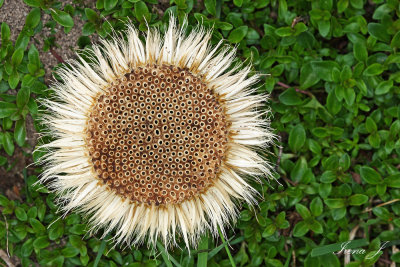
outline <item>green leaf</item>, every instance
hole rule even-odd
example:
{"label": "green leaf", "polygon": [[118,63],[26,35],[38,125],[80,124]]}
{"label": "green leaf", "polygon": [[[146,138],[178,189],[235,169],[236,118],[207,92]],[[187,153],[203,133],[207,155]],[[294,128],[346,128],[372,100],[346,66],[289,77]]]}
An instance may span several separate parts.
{"label": "green leaf", "polygon": [[293,168],[290,173],[290,176],[293,181],[298,182],[302,181],[303,178],[308,168],[306,159],[304,157],[300,157]]}
{"label": "green leaf", "polygon": [[294,29],[293,31],[292,27],[283,27],[279,28],[275,30],[275,34],[279,36],[280,37],[285,37],[290,36],[294,34]]}
{"label": "green leaf", "polygon": [[251,220],[252,216],[252,213],[248,210],[243,210],[240,214],[240,219],[243,221],[247,221]]}
{"label": "green leaf", "polygon": [[14,139],[19,146],[21,147],[24,145],[26,137],[26,131],[25,120],[23,119],[21,119],[17,121],[15,125],[14,135]]}
{"label": "green leaf", "polygon": [[311,151],[316,154],[320,154],[321,152],[321,147],[318,143],[318,142],[313,139],[308,139],[308,144],[310,151]]}
{"label": "green leaf", "polygon": [[363,95],[366,95],[367,93],[367,87],[364,81],[360,79],[356,80],[356,83],[357,87]]}
{"label": "green leaf", "polygon": [[304,236],[309,230],[309,226],[303,221],[299,221],[295,226],[293,230],[293,236],[298,237]]}
{"label": "green leaf", "polygon": [[332,217],[334,221],[338,221],[345,217],[345,216],[347,212],[347,211],[346,207],[340,207],[342,208],[338,208],[331,210]]}
{"label": "green leaf", "polygon": [[41,14],[40,8],[33,8],[27,16],[26,19],[25,25],[30,28],[32,29],[36,27],[39,23],[40,22]]}
{"label": "green leaf", "polygon": [[272,224],[268,224],[270,225],[266,226],[262,234],[262,235],[264,238],[268,237],[272,235],[276,232],[276,225]]}
{"label": "green leaf", "polygon": [[73,234],[81,235],[85,233],[86,226],[84,225],[86,224],[78,224],[76,225],[75,225],[70,228],[69,227],[69,232]]}
{"label": "green leaf", "polygon": [[365,256],[364,260],[365,266],[373,266],[375,262],[377,262],[383,253],[383,251],[372,251],[368,253]]}
{"label": "green leaf", "polygon": [[327,206],[333,209],[341,208],[345,206],[345,204],[344,200],[340,198],[336,199],[332,199],[334,198],[330,199],[326,199],[325,202]]}
{"label": "green leaf", "polygon": [[377,126],[375,122],[371,117],[367,117],[365,125],[366,129],[368,133],[372,133],[377,131]]}
{"label": "green leaf", "polygon": [[232,24],[226,22],[222,22],[220,21],[216,23],[216,27],[219,29],[223,30],[228,31],[232,30],[233,26]]}
{"label": "green leaf", "polygon": [[361,194],[355,194],[355,195],[350,196],[348,200],[350,205],[354,206],[358,206],[363,204],[367,202],[368,200],[368,196]]}
{"label": "green leaf", "polygon": [[[31,44],[30,48],[28,52],[28,57],[29,63],[36,67],[36,69],[40,68],[40,64],[39,53],[37,49],[34,44]],[[29,69],[29,66],[28,67]]]}
{"label": "green leaf", "polygon": [[[3,156],[0,156],[0,166],[4,166],[7,162],[7,158]],[[0,206],[1,204],[1,199],[0,201]]]}
{"label": "green leaf", "polygon": [[304,261],[304,267],[310,267],[317,266],[321,266],[320,261],[321,260],[317,257],[312,257],[311,254],[309,254]]}
{"label": "green leaf", "polygon": [[390,187],[395,188],[400,188],[400,174],[395,174],[391,175],[384,179],[385,184]]}
{"label": "green leaf", "polygon": [[215,17],[216,15],[216,0],[204,0],[204,6],[205,6],[207,11],[212,15]]}
{"label": "green leaf", "polygon": [[340,157],[339,162],[339,166],[341,167],[342,171],[344,171],[348,170],[351,164],[351,159],[347,153],[345,153]]}
{"label": "green leaf", "polygon": [[375,90],[375,94],[378,95],[382,95],[388,93],[393,86],[393,80],[389,80],[387,81],[383,81],[379,83]]}
{"label": "green leaf", "polygon": [[391,44],[391,47],[396,48],[400,48],[400,31],[399,31],[393,36],[390,46]]}
{"label": "green leaf", "polygon": [[24,0],[24,1],[28,6],[35,7],[40,7],[41,3],[40,0]]}
{"label": "green leaf", "polygon": [[51,261],[47,262],[47,266],[53,266],[60,267],[64,266],[63,264],[65,259],[64,258],[62,255],[56,257],[51,259]]}
{"label": "green leaf", "polygon": [[107,12],[108,11],[112,9],[117,5],[118,1],[119,0],[104,0],[104,8]]}
{"label": "green leaf", "polygon": [[21,109],[28,103],[30,96],[30,91],[28,87],[23,87],[18,91],[17,98],[17,102],[16,100],[17,106],[20,110]]}
{"label": "green leaf", "polygon": [[29,98],[29,101],[27,106],[28,106],[29,111],[32,115],[36,115],[38,112],[38,107],[36,103],[35,98],[34,100],[31,96],[31,98]]}
{"label": "green leaf", "polygon": [[140,2],[136,2],[134,6],[135,11],[136,19],[142,23],[148,22],[146,23],[149,23],[150,22],[151,16],[146,5],[143,1],[138,1]]}
{"label": "green leaf", "polygon": [[24,257],[29,257],[31,254],[33,250],[33,239],[31,238],[24,242],[24,243],[21,248],[21,255]]}
{"label": "green leaf", "polygon": [[381,20],[391,12],[394,10],[393,6],[388,4],[383,4],[378,6],[377,6],[372,17],[375,20]]}
{"label": "green leaf", "polygon": [[311,228],[309,229],[316,233],[320,233],[319,234],[323,233],[323,228],[321,224],[316,220],[314,220],[316,219],[312,220],[308,223],[308,227]]}
{"label": "green leaf", "polygon": [[232,43],[238,43],[243,40],[243,39],[246,35],[248,31],[248,26],[241,26],[231,31],[229,35],[228,40]]}
{"label": "green leaf", "polygon": [[19,48],[15,50],[12,56],[12,57],[11,61],[13,66],[16,67],[20,64],[23,58],[24,53],[24,49],[23,48]]}
{"label": "green leaf", "polygon": [[374,148],[379,148],[381,141],[381,139],[378,132],[375,132],[371,133],[368,137],[368,141],[370,145]]}
{"label": "green leaf", "polygon": [[382,220],[387,221],[392,219],[392,216],[388,210],[384,207],[374,207],[372,210],[372,211],[374,214],[375,215]]}
{"label": "green leaf", "polygon": [[321,215],[323,211],[323,207],[322,200],[318,197],[314,197],[310,204],[310,209],[312,214],[316,217]]}
{"label": "green leaf", "polygon": [[[171,262],[177,267],[182,267],[174,258],[174,256],[173,258],[158,240],[156,244],[156,245],[159,251],[162,251],[163,255],[164,253],[164,257],[166,256],[169,260]],[[139,250],[135,251],[140,253],[139,256],[135,256],[136,261],[137,260],[141,260],[142,256],[140,252],[138,251]],[[222,247],[224,245],[221,245],[221,249]],[[211,251],[210,254],[212,253]],[[168,263],[169,265],[169,262]]]}
{"label": "green leaf", "polygon": [[3,43],[6,43],[10,38],[10,29],[7,23],[3,22],[2,21],[1,28],[1,38]]}
{"label": "green leaf", "polygon": [[11,89],[15,89],[19,83],[20,79],[20,77],[18,71],[14,70],[9,77],[9,80],[8,81]]}
{"label": "green leaf", "polygon": [[320,181],[323,183],[331,183],[335,181],[337,177],[336,173],[331,170],[328,170],[324,172],[323,173],[321,176]]}
{"label": "green leaf", "polygon": [[47,236],[41,236],[37,238],[36,238],[34,242],[33,243],[34,248],[39,249],[43,249],[49,246],[50,245],[50,241],[49,241]]}
{"label": "green leaf", "polygon": [[9,156],[13,155],[15,147],[14,146],[13,139],[10,133],[9,132],[5,132],[3,135],[2,142],[4,149]]}
{"label": "green leaf", "polygon": [[[96,8],[100,10],[100,9],[104,9],[104,0],[97,0],[96,3]],[[129,0],[131,1],[133,0]]]}
{"label": "green leaf", "polygon": [[83,244],[84,246],[84,241],[82,240],[80,236],[76,235],[69,235],[69,240],[72,246],[77,247],[75,248],[80,248]]}
{"label": "green leaf", "polygon": [[16,207],[15,210],[15,214],[18,220],[23,221],[27,221],[27,217],[28,218],[26,213],[24,209],[20,207]]}
{"label": "green leaf", "polygon": [[0,206],[4,207],[8,206],[9,202],[9,200],[5,196],[0,194]]}
{"label": "green leaf", "polygon": [[368,57],[368,52],[365,44],[359,41],[359,42],[354,43],[353,48],[354,57],[358,60],[361,61],[365,61]]}
{"label": "green leaf", "polygon": [[340,74],[340,81],[344,82],[348,80],[352,77],[352,71],[349,66],[345,65],[347,66],[344,66]]}
{"label": "green leaf", "polygon": [[32,218],[31,219],[30,217],[29,222],[33,229],[35,233],[43,233],[47,230],[46,229],[40,221],[36,219]]}
{"label": "green leaf", "polygon": [[97,255],[94,262],[93,267],[97,267],[98,263],[100,262],[101,256],[102,256],[106,246],[107,241],[105,240],[107,239],[103,239],[98,250]]}
{"label": "green leaf", "polygon": [[363,74],[366,76],[373,76],[380,75],[384,70],[382,64],[377,63],[373,63],[364,70]]}
{"label": "green leaf", "polygon": [[234,5],[238,7],[241,7],[243,3],[243,0],[233,0]]}
{"label": "green leaf", "polygon": [[305,142],[306,138],[306,133],[304,127],[300,124],[299,124],[294,127],[291,130],[289,134],[289,146],[292,151],[297,152],[302,148]]}
{"label": "green leaf", "polygon": [[47,88],[45,84],[39,81],[35,81],[31,87],[30,86],[30,90],[32,93],[39,94],[43,94]]}
{"label": "green leaf", "polygon": [[341,102],[339,102],[336,96],[334,91],[332,91],[328,94],[326,107],[327,107],[329,111],[332,115],[336,115],[341,110],[342,106]]}
{"label": "green leaf", "polygon": [[351,6],[352,6],[357,9],[362,9],[364,5],[363,0],[350,0]]}
{"label": "green leaf", "polygon": [[85,14],[89,21],[93,23],[97,22],[97,21],[99,18],[98,14],[93,10],[89,8],[85,8]]}
{"label": "green leaf", "polygon": [[[198,249],[202,251],[205,251],[198,254],[197,267],[207,267],[208,255],[208,241],[209,243],[208,235],[206,234],[204,234],[199,242]],[[166,262],[167,267],[171,267],[173,266],[171,262],[168,260],[167,262],[164,258],[164,255],[166,254],[162,254],[163,256],[164,262]]]}
{"label": "green leaf", "polygon": [[0,101],[0,118],[3,118],[8,117],[18,111],[18,110],[17,106],[13,103],[4,102]]}
{"label": "green leaf", "polygon": [[71,16],[67,13],[63,11],[56,9],[52,9],[51,14],[54,20],[64,27],[72,27],[74,26],[74,22]]}
{"label": "green leaf", "polygon": [[109,253],[109,254],[115,262],[119,264],[120,265],[124,264],[123,263],[122,257],[120,253],[118,251],[114,250],[110,252]]}
{"label": "green leaf", "polygon": [[92,34],[96,31],[96,27],[94,23],[90,22],[87,23],[86,22],[82,29],[82,35],[87,36],[91,35]]}
{"label": "green leaf", "polygon": [[379,23],[369,23],[368,26],[368,31],[371,35],[377,39],[386,43],[388,43],[390,40],[390,36],[387,32],[387,27]]}
{"label": "green leaf", "polygon": [[289,106],[300,105],[302,102],[301,98],[298,95],[294,88],[289,88],[279,95],[279,100],[284,104]]}
{"label": "green leaf", "polygon": [[360,174],[362,178],[366,183],[376,185],[382,183],[382,178],[380,174],[370,167],[364,166],[360,168]]}
{"label": "green leaf", "polygon": [[43,221],[43,219],[45,215],[46,209],[46,205],[45,205],[42,203],[41,202],[38,206],[38,215],[37,215],[39,220],[42,221]]}
{"label": "green leaf", "polygon": [[78,248],[72,247],[67,247],[63,249],[62,248],[61,252],[63,256],[67,258],[74,257],[79,254],[80,250]]}
{"label": "green leaf", "polygon": [[311,217],[310,211],[303,205],[299,203],[298,202],[295,206],[296,210],[301,216],[303,219],[307,219]]}
{"label": "green leaf", "polygon": [[13,125],[13,121],[9,118],[4,118],[3,121],[3,130],[9,130],[11,129]]}
{"label": "green leaf", "polygon": [[21,49],[25,50],[26,49],[29,43],[30,39],[28,35],[24,34],[20,34],[17,39],[15,43],[15,49],[23,48]]}
{"label": "green leaf", "polygon": [[59,238],[63,235],[64,231],[64,228],[62,227],[55,227],[57,228],[52,228],[48,231],[48,235],[50,240],[55,240]]}
{"label": "green leaf", "polygon": [[305,89],[310,87],[314,85],[319,82],[320,79],[318,75],[314,70],[310,62],[301,67],[300,74],[300,84],[301,89]]}
{"label": "green leaf", "polygon": [[275,219],[275,222],[279,227],[283,225],[284,223],[285,225],[286,219],[285,221],[286,213],[283,211],[279,213]]}

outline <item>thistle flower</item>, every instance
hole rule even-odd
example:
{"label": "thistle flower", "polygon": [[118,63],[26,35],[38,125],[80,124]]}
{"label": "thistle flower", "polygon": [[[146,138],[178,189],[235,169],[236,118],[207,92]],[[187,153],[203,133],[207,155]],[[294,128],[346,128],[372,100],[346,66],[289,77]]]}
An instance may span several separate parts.
{"label": "thistle flower", "polygon": [[111,41],[101,40],[101,45],[94,45],[91,55],[92,63],[88,63],[78,54],[78,61],[70,61],[69,66],[57,71],[63,82],[53,84],[55,98],[43,102],[50,112],[42,118],[54,141],[39,147],[49,151],[43,159],[45,169],[40,179],[59,195],[59,204],[64,212],[75,210],[87,215],[93,232],[104,228],[103,237],[115,230],[113,240],[118,244],[138,245],[148,239],[148,244],[154,244],[159,238],[168,248],[176,244],[176,235],[181,236],[187,247],[196,245],[199,236],[208,229],[215,235],[237,217],[237,200],[255,204],[255,191],[243,177],[253,177],[270,174],[270,166],[254,149],[258,147],[267,147],[272,137],[262,113],[256,109],[265,101],[265,95],[255,95],[253,86],[258,80],[258,75],[249,76],[250,66],[233,65],[235,49],[223,47],[221,42],[214,47],[210,44],[211,32],[199,27],[186,36],[183,28],[176,26],[172,18],[164,36],[154,29],[149,29],[142,43],[138,31],[131,25],[127,25],[126,38],[114,36]]}

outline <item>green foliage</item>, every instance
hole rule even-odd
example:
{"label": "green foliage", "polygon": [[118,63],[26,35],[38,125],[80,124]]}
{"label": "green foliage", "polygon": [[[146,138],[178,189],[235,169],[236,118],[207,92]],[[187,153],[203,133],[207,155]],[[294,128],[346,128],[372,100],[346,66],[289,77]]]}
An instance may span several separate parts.
{"label": "green foliage", "polygon": [[[188,253],[185,249],[166,252],[159,242],[157,247],[161,254],[146,246],[130,249],[113,248],[112,244],[98,239],[102,233],[93,236],[87,233],[86,221],[76,214],[70,212],[65,218],[58,214],[53,194],[35,183],[40,170],[25,175],[26,189],[22,194],[23,202],[8,199],[0,194],[0,206],[4,216],[0,221],[0,247],[4,250],[8,246],[10,253],[21,259],[22,267],[37,264],[41,266],[310,266],[342,266],[344,256],[331,253],[341,251],[341,244],[351,238],[358,239],[349,245],[348,249],[364,249],[366,253],[352,254],[349,266],[370,266],[392,261],[400,264],[400,254],[387,247],[378,253],[383,241],[400,240],[400,135],[400,53],[400,22],[398,14],[399,1],[327,0],[310,1],[264,0],[205,0],[200,4],[193,0],[171,0],[168,8],[153,0],[97,0],[94,9],[84,7],[79,0],[73,5],[61,5],[61,1],[23,0],[31,9],[26,18],[24,27],[15,42],[10,40],[10,27],[5,23],[1,23],[0,73],[0,149],[4,156],[0,156],[0,165],[7,170],[13,167],[5,155],[13,155],[16,146],[27,147],[26,118],[31,115],[36,120],[39,108],[36,98],[49,96],[39,55],[56,45],[54,35],[45,41],[44,51],[39,51],[32,40],[43,28],[42,17],[48,13],[52,19],[46,26],[55,34],[55,26],[59,23],[66,34],[75,26],[74,20],[83,20],[84,24],[78,44],[81,48],[90,45],[88,35],[107,37],[113,28],[117,31],[125,27],[126,22],[131,21],[142,31],[147,31],[148,27],[157,27],[163,31],[171,13],[182,23],[187,17],[188,31],[200,23],[213,32],[213,44],[221,40],[237,47],[239,60],[253,64],[253,71],[263,74],[257,93],[268,93],[272,96],[268,104],[273,112],[272,125],[279,140],[278,146],[272,147],[275,157],[261,150],[276,166],[276,177],[280,183],[261,177],[262,183],[251,183],[263,197],[256,208],[245,206],[241,209],[240,218],[233,231],[228,231],[228,240],[214,239],[207,235],[202,238],[198,248]],[[37,131],[41,130],[35,121]]]}
{"label": "green foliage", "polygon": [[24,27],[14,44],[10,39],[10,27],[5,23],[1,23],[1,31],[0,64],[0,117],[1,121],[0,140],[0,149],[3,149],[9,156],[13,155],[15,148],[15,143],[21,147],[29,146],[26,143],[26,121],[28,115],[36,118],[38,111],[36,100],[30,93],[38,95],[43,94],[36,88],[47,88],[43,81],[44,70],[39,60],[39,53],[34,44],[28,45],[30,39],[33,34],[31,30],[39,25],[40,17],[40,9],[34,8],[27,16]]}

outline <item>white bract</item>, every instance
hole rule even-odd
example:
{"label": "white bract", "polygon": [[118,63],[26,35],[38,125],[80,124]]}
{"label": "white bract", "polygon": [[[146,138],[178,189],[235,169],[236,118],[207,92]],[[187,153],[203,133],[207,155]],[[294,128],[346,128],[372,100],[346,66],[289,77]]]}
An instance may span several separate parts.
{"label": "white bract", "polygon": [[[253,86],[260,77],[256,74],[249,77],[250,66],[231,66],[235,56],[235,49],[222,46],[222,42],[213,47],[210,43],[211,32],[199,27],[186,36],[183,28],[177,27],[172,19],[164,36],[155,29],[149,29],[144,43],[140,40],[138,31],[130,24],[126,32],[126,38],[116,36],[110,41],[101,39],[101,45],[94,45],[90,64],[79,56],[77,61],[69,61],[69,66],[59,70],[58,74],[64,82],[53,84],[55,98],[43,101],[49,112],[43,117],[53,141],[38,148],[49,152],[42,158],[45,168],[40,181],[47,184],[59,197],[59,204],[65,213],[74,210],[89,217],[92,232],[104,229],[103,237],[114,231],[113,239],[117,244],[138,245],[146,241],[153,245],[159,238],[167,248],[176,245],[176,236],[182,237],[187,247],[196,245],[199,238],[207,229],[216,235],[237,218],[238,212],[235,199],[255,205],[254,196],[257,192],[242,177],[270,176],[270,165],[254,149],[267,147],[273,137],[268,127],[269,123],[259,108],[266,99],[265,95],[257,95]],[[122,94],[127,99],[128,107],[143,102],[131,102],[134,92],[146,92],[148,85],[161,94],[164,89],[157,87],[156,80],[163,81],[160,72],[173,73],[167,69],[181,71],[182,76],[209,93],[209,98],[213,100],[215,110],[219,107],[222,113],[220,128],[227,133],[214,135],[228,141],[221,146],[223,155],[209,160],[219,168],[208,172],[203,179],[202,190],[198,189],[195,176],[204,174],[201,170],[208,160],[199,160],[196,169],[180,167],[181,173],[187,170],[186,183],[172,176],[163,163],[162,171],[170,174],[167,183],[162,183],[163,178],[150,168],[145,171],[155,176],[135,176],[128,174],[131,169],[143,169],[135,161],[136,152],[129,147],[131,166],[121,164],[122,169],[127,170],[126,177],[114,170],[121,168],[113,166],[120,161],[127,162],[128,153],[109,152],[109,148],[93,139],[89,129],[112,125],[102,140],[106,140],[109,132],[111,140],[116,140],[122,144],[132,144],[132,140],[143,143],[138,135],[116,137],[117,131],[111,127],[121,128],[120,122],[125,124],[134,117],[112,119],[102,126],[96,124],[91,128],[89,122],[105,118],[115,110],[98,110],[103,116],[93,111],[100,106],[100,97],[114,97],[111,88],[125,88]],[[138,79],[135,73],[150,72],[158,68],[150,82],[131,83],[123,77]],[[183,146],[190,142],[201,151],[212,135],[206,135],[201,144],[197,138],[177,139]],[[199,129],[203,126],[213,132],[212,123],[208,124],[199,120],[199,126],[193,129],[205,133]],[[172,161],[176,158],[167,145],[162,152]],[[174,101],[183,95],[182,85],[178,85]],[[191,120],[176,111],[174,119]],[[95,154],[96,147],[101,151],[106,151],[103,158]],[[180,159],[186,162],[193,159],[183,153]],[[169,180],[177,191],[166,188]],[[204,159],[210,156],[208,151],[202,150]],[[183,123],[190,133],[191,125]],[[200,153],[193,148],[194,157]],[[188,112],[185,106],[181,113]],[[194,118],[199,115],[189,112]],[[109,156],[118,153],[118,158]],[[133,133],[137,129],[131,124]],[[126,91],[130,85],[133,90]],[[144,116],[138,114],[138,120]],[[133,143],[135,149],[140,148]],[[152,153],[152,157],[159,158]],[[173,81],[172,86],[177,86]]]}

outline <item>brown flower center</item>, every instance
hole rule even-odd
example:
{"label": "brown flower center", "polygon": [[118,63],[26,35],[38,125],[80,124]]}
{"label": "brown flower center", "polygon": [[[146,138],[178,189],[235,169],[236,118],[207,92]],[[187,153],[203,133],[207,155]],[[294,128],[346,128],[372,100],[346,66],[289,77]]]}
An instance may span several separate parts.
{"label": "brown flower center", "polygon": [[106,93],[99,96],[90,113],[87,125],[87,142],[90,156],[99,179],[118,194],[134,202],[160,205],[171,203],[179,203],[203,192],[212,184],[219,170],[226,148],[228,133],[225,113],[212,89],[203,82],[201,77],[196,77],[188,70],[166,65],[139,67],[113,83]]}

